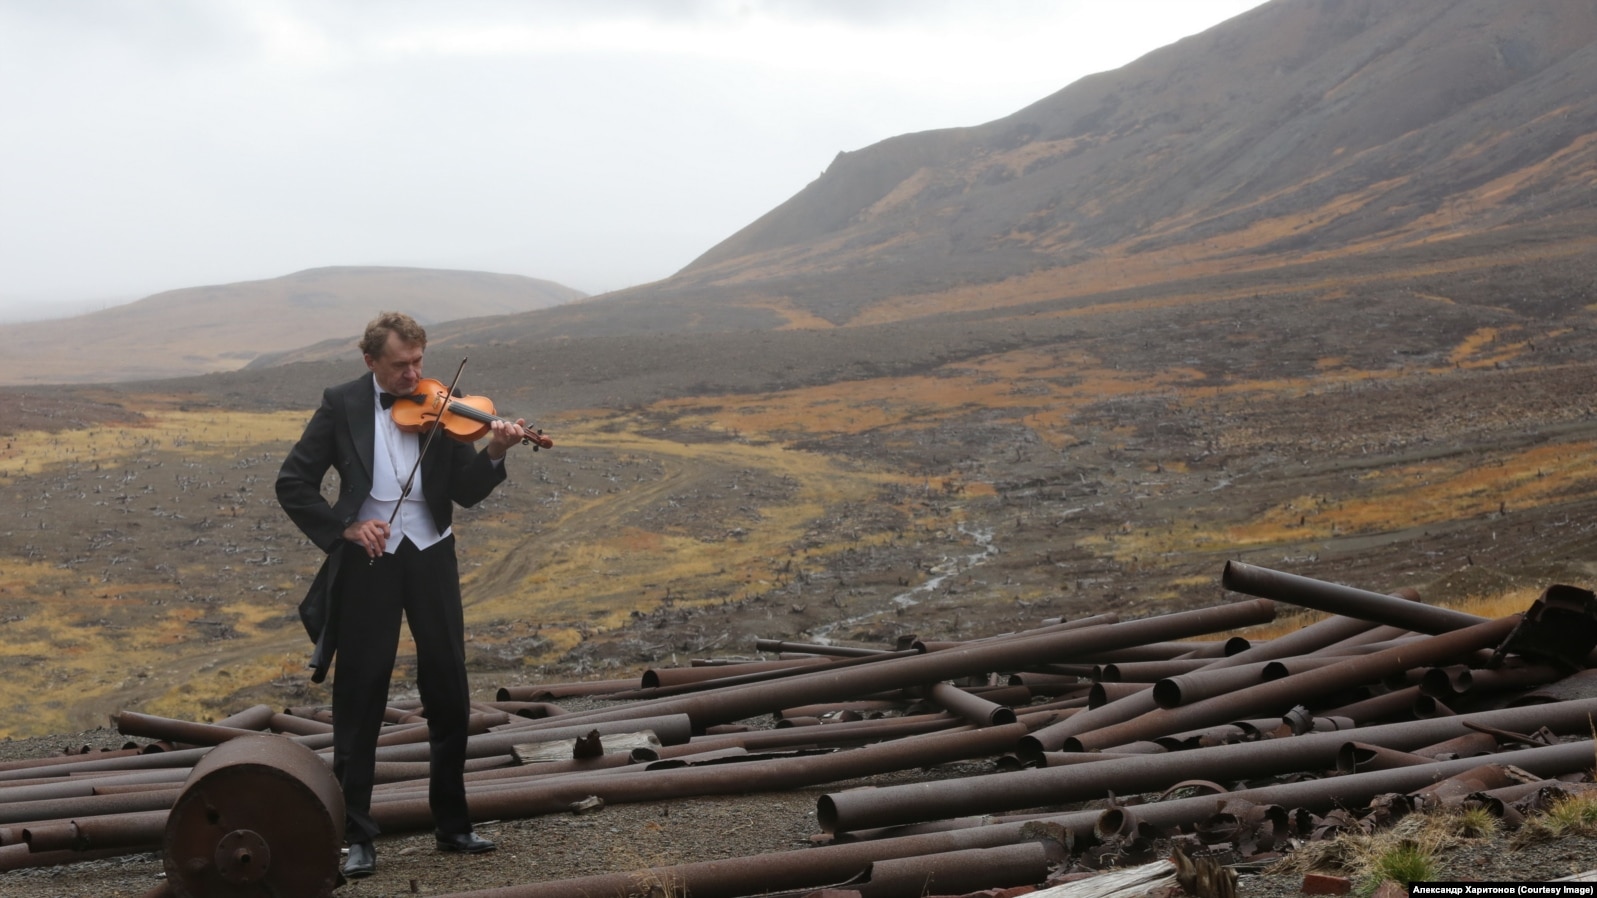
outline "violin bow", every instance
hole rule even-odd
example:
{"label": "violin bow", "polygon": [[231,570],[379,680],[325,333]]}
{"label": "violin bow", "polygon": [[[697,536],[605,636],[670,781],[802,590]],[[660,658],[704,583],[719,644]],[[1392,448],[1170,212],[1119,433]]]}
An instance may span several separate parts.
{"label": "violin bow", "polygon": [[[388,521],[390,528],[395,520],[403,502],[407,499],[413,488],[414,480],[421,462],[440,427],[443,414],[447,409],[468,358],[463,358],[448,388],[444,398],[445,409],[439,412],[428,429],[415,461],[402,487],[401,496],[392,512]],[[368,558],[368,564],[374,563],[375,558]]]}

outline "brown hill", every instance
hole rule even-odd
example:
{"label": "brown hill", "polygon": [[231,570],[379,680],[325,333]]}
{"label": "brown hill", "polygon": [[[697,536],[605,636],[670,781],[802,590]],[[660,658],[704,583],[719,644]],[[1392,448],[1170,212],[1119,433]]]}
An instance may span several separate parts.
{"label": "brown hill", "polygon": [[465,271],[378,267],[334,267],[312,269],[273,279],[173,290],[118,307],[64,319],[0,325],[0,384],[83,383],[169,377],[238,369],[261,355],[296,348],[321,336],[337,336],[343,350],[378,309],[404,308],[426,322],[472,318],[544,308],[581,298],[584,294],[552,282],[513,275]]}
{"label": "brown hill", "polygon": [[[1278,0],[1118,69],[1083,79],[1015,114],[981,126],[900,136],[836,158],[824,174],[794,197],[704,254],[671,282],[684,288],[721,288],[732,302],[778,307],[798,322],[845,324],[960,306],[957,287],[1033,275],[1023,296],[1096,294],[1107,287],[1266,267],[1309,257],[1386,250],[1548,222],[1591,209],[1597,156],[1597,7],[1575,0],[1504,4],[1490,0]],[[945,300],[906,306],[905,294],[945,295]]]}

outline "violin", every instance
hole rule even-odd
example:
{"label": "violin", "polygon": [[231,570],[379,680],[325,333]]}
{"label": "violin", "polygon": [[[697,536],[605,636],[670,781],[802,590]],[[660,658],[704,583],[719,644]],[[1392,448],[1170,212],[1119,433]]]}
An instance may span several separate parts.
{"label": "violin", "polygon": [[[490,431],[493,421],[503,421],[514,424],[513,420],[498,416],[491,400],[483,396],[470,396],[458,393],[451,396],[449,387],[438,380],[421,379],[414,394],[397,398],[390,411],[394,423],[402,432],[419,433],[430,429],[434,423],[447,435],[461,442],[475,442]],[[523,428],[523,445],[532,445],[533,449],[553,447],[553,441],[543,435],[542,431]]]}

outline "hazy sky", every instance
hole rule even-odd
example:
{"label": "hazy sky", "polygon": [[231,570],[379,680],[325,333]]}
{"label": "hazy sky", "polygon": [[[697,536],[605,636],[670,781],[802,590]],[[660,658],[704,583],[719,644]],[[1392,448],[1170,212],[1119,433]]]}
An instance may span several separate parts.
{"label": "hazy sky", "polygon": [[1007,115],[1093,72],[1108,70],[1260,4],[1254,0],[0,0],[0,321],[60,316],[117,304],[167,289],[268,278],[328,265],[393,265],[478,269],[543,277],[597,294],[667,276],[814,180],[837,155],[903,133],[978,124]]}

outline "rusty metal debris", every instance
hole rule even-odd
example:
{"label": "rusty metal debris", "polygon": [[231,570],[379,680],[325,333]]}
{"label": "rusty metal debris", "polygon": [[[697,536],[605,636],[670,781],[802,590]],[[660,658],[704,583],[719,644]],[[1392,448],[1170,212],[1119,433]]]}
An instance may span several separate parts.
{"label": "rusty metal debris", "polygon": [[330,770],[313,752],[281,736],[251,735],[223,743],[197,763],[167,817],[162,845],[168,887],[180,898],[221,898],[276,894],[320,898],[344,882],[339,870],[339,849],[344,837],[344,801]]}
{"label": "rusty metal debris", "polygon": [[[817,805],[818,845],[801,850],[461,893],[476,898],[558,898],[627,892],[644,880],[664,894],[719,898],[831,890],[874,897],[1055,884],[1102,869],[1176,857],[1223,885],[1226,864],[1278,855],[1303,840],[1374,829],[1416,810],[1442,806],[1482,807],[1511,825],[1589,780],[1597,674],[1587,668],[1597,640],[1597,597],[1576,587],[1553,586],[1525,614],[1492,620],[1425,605],[1412,593],[1387,595],[1232,562],[1223,584],[1254,599],[1123,622],[1110,614],[972,641],[903,638],[896,645],[839,647],[761,640],[755,647],[776,660],[718,659],[629,679],[500,688],[496,700],[476,702],[467,797],[475,819],[510,819],[636,802],[812,787],[956,762],[990,763],[989,772],[823,794]],[[338,848],[325,784],[273,799],[293,804],[313,846],[258,826],[211,819],[240,785],[205,787],[207,813],[195,816],[200,784],[243,769],[312,784],[326,773],[330,728],[325,708],[272,710],[258,705],[211,725],[119,712],[112,721],[125,734],[155,741],[147,748],[0,765],[0,870],[159,847],[168,859],[170,894],[230,894],[215,882],[244,885],[277,869],[286,852],[306,853],[321,879],[278,893],[319,894]],[[385,719],[373,813],[387,832],[427,829],[425,709],[398,704]],[[1325,619],[1278,638],[1258,641],[1227,633],[1271,619],[1278,601],[1322,611]],[[213,879],[187,893],[183,877],[196,870]]]}

